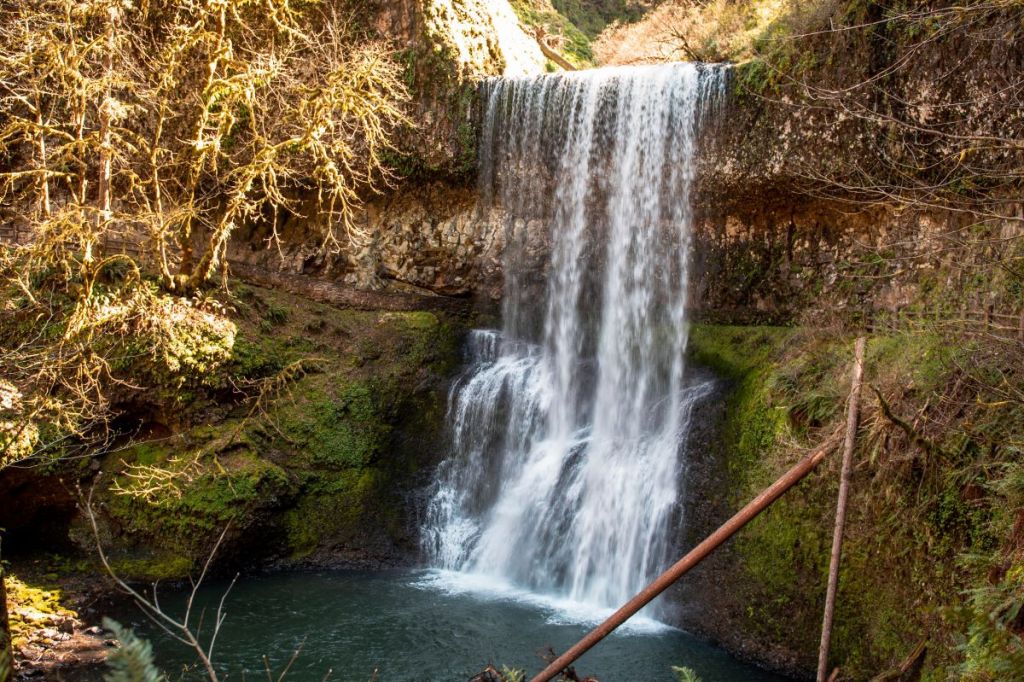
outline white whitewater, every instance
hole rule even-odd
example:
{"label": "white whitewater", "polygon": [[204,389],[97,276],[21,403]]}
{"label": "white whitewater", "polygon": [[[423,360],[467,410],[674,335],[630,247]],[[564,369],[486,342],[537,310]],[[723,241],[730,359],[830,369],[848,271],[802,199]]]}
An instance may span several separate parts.
{"label": "white whitewater", "polygon": [[[724,69],[686,64],[657,66],[612,68],[540,77],[490,80],[483,88],[486,106],[481,146],[481,201],[507,215],[503,330],[474,330],[469,341],[470,369],[452,390],[449,403],[452,455],[440,466],[423,531],[424,548],[435,567],[497,578],[502,582],[596,607],[615,607],[630,597],[668,564],[679,522],[685,437],[693,404],[706,387],[684,383],[688,251],[691,219],[690,194],[700,127],[723,94]],[[526,267],[539,232],[550,253],[545,285]]]}

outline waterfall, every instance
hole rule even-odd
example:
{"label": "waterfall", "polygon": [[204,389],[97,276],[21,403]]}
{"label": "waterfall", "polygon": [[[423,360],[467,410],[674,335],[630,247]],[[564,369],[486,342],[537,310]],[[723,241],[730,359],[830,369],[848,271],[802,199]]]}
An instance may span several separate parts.
{"label": "waterfall", "polygon": [[[693,404],[708,387],[685,382],[687,269],[691,219],[690,192],[700,128],[723,95],[726,80],[723,68],[683,64],[608,68],[556,75],[490,80],[481,88],[486,107],[480,147],[480,202],[506,216],[503,329],[473,331],[468,342],[470,368],[452,389],[449,400],[450,456],[440,465],[423,530],[423,548],[436,567],[499,577],[522,587],[603,607],[618,606],[667,565],[679,521],[685,437]],[[548,254],[545,277],[538,277],[530,266],[538,251]]]}

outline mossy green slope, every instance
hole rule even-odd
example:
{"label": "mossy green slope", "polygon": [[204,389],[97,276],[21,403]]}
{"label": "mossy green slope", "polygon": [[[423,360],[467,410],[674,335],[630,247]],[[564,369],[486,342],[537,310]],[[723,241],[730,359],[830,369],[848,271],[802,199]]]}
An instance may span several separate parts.
{"label": "mossy green slope", "polygon": [[[977,342],[920,331],[869,338],[864,392],[833,642],[833,661],[852,679],[865,679],[896,665],[921,642],[928,642],[927,679],[997,680],[1024,673],[1024,647],[1020,617],[1024,599],[1020,523],[1024,515],[1024,464],[1020,454],[1024,429],[1024,402],[998,397],[983,375],[1001,372],[1013,377],[1012,359],[985,351]],[[852,359],[852,339],[841,333],[796,329],[695,325],[690,340],[694,358],[736,381],[726,412],[720,452],[726,461],[733,509],[745,503],[813,446],[841,427]],[[838,480],[838,456],[833,458],[746,528],[735,540],[736,564],[729,569],[731,627],[740,628],[761,645],[783,649],[799,667],[812,671],[816,658]],[[884,414],[880,394],[890,415],[907,423],[910,433]]]}
{"label": "mossy green slope", "polygon": [[[228,528],[223,558],[238,560],[240,550],[265,558],[301,559],[315,552],[338,550],[340,559],[386,561],[409,542],[404,521],[405,507],[398,493],[405,490],[421,468],[441,456],[436,444],[443,424],[445,383],[458,364],[459,322],[438,312],[373,312],[341,310],[269,290],[243,286],[235,291],[239,333],[224,381],[239,394],[197,400],[194,410],[174,417],[188,425],[165,437],[149,439],[105,456],[105,484],[98,493],[104,530],[113,549],[115,568],[127,577],[161,579],[185,576],[205,558],[222,530]],[[77,528],[78,539],[88,541],[83,528]]]}

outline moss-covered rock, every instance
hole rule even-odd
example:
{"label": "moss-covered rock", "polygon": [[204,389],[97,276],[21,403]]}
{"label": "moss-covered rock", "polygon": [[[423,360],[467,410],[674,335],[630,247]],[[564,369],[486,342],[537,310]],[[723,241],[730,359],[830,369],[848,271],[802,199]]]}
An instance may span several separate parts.
{"label": "moss-covered rock", "polygon": [[[382,484],[388,479],[388,472],[374,467],[361,467],[325,474],[307,473],[302,492],[296,505],[287,511],[283,518],[289,552],[292,559],[304,559],[325,545],[351,543],[366,535],[369,510],[379,506],[387,492]],[[401,513],[397,506],[392,506],[393,513]]]}
{"label": "moss-covered rock", "polygon": [[146,553],[146,555],[133,557],[125,556],[111,560],[111,567],[115,574],[126,580],[151,582],[181,579],[194,573],[197,568],[196,562],[192,557],[176,554]]}
{"label": "moss-covered rock", "polygon": [[6,575],[5,579],[10,627],[11,643],[15,649],[21,649],[36,639],[46,638],[47,631],[52,634],[62,623],[77,620],[77,614],[63,604],[63,599],[61,590],[47,586],[29,584],[12,575]]}
{"label": "moss-covered rock", "polygon": [[[403,496],[417,481],[418,472],[439,459],[447,379],[458,365],[461,322],[436,311],[386,312],[343,310],[257,287],[237,287],[233,319],[238,329],[230,357],[206,379],[207,386],[232,386],[231,392],[209,390],[208,397],[175,414],[170,434],[124,446],[105,456],[95,504],[100,511],[101,536],[117,573],[127,578],[151,580],[184,577],[204,561],[222,531],[227,529],[221,553],[224,561],[251,564],[251,559],[315,560],[378,564],[398,561],[415,546],[405,519],[408,512]],[[80,519],[72,535],[86,548],[94,542],[89,526]],[[155,433],[166,432],[168,425],[141,425],[140,429]]]}
{"label": "moss-covered rock", "polygon": [[244,524],[257,508],[272,503],[287,490],[288,479],[280,467],[246,450],[207,458],[199,451],[175,450],[166,460],[147,465],[130,460],[131,453],[122,461],[123,467],[114,480],[108,499],[108,510],[123,532],[158,539],[157,547],[190,553],[205,548],[218,531],[230,525]]}

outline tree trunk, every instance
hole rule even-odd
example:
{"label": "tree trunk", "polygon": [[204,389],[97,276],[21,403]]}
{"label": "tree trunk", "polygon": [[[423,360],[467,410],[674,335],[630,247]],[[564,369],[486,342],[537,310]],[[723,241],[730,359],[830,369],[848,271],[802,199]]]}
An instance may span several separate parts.
{"label": "tree trunk", "polygon": [[108,21],[104,59],[105,93],[99,112],[99,135],[100,139],[98,187],[98,211],[97,224],[102,225],[109,221],[111,216],[112,146],[112,117],[113,105],[111,88],[116,40],[117,9],[112,4],[108,10]]}
{"label": "tree trunk", "polygon": [[853,456],[859,411],[859,401],[861,389],[866,339],[860,336],[855,343],[855,358],[850,396],[848,403],[847,420],[841,474],[828,583],[819,654],[817,682],[825,682],[828,678],[828,657],[837,590],[847,503],[848,499]]}
{"label": "tree trunk", "polygon": [[535,37],[543,55],[563,69],[567,71],[575,71],[576,67],[555,50],[546,43],[544,29],[538,26],[535,31]]}
{"label": "tree trunk", "polygon": [[11,637],[7,603],[4,568],[0,562],[0,682],[7,682],[13,678],[13,654],[11,644]]}
{"label": "tree trunk", "polygon": [[48,176],[48,167],[46,139],[41,99],[37,92],[35,103],[35,108],[37,131],[37,153],[39,157],[40,183],[39,211],[42,218],[49,218],[51,214],[51,207]]}

